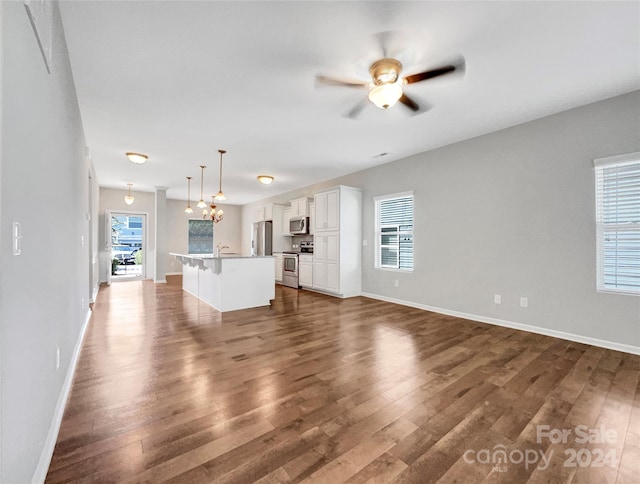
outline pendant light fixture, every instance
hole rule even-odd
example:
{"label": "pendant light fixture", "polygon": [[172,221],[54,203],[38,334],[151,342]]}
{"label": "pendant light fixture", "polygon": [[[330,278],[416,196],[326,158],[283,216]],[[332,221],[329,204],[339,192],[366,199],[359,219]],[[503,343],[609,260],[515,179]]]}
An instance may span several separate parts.
{"label": "pendant light fixture", "polygon": [[185,213],[189,214],[193,213],[193,210],[190,205],[190,185],[192,177],[188,176],[187,175],[188,185],[188,203],[186,209],[185,208]]}
{"label": "pendant light fixture", "polygon": [[224,194],[222,190],[222,155],[227,152],[224,150],[217,150],[220,154],[220,162],[219,166],[220,174],[220,178],[219,191],[214,198],[215,200],[222,201],[226,200],[226,196]]}
{"label": "pendant light fixture", "polygon": [[217,208],[215,204],[215,197],[212,196],[211,210],[209,214],[208,215],[214,223],[219,223],[223,218],[224,213],[222,209],[218,210],[215,208]]}
{"label": "pendant light fixture", "polygon": [[135,199],[134,196],[131,195],[131,191],[132,183],[127,183],[128,187],[128,194],[124,196],[124,200],[127,205],[132,205]]}
{"label": "pendant light fixture", "polygon": [[204,169],[207,167],[204,165],[200,165],[201,171],[201,194],[200,199],[197,205],[198,208],[206,208],[207,206],[203,199],[203,183]]}

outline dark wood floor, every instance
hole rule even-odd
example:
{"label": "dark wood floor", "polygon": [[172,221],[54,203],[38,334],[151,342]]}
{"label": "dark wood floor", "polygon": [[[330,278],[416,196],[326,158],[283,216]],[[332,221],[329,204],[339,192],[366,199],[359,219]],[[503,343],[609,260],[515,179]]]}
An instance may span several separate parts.
{"label": "dark wood floor", "polygon": [[[272,307],[220,314],[172,284],[158,285],[148,281],[118,283],[99,291],[46,482],[264,482],[449,482],[569,482],[626,483],[637,482],[640,459],[640,357],[542,336],[464,320],[360,297],[344,300],[279,286]],[[592,440],[599,440],[594,429],[605,430],[609,441],[584,443],[580,437],[585,429],[593,429]],[[565,443],[552,443],[544,428],[565,432]]]}

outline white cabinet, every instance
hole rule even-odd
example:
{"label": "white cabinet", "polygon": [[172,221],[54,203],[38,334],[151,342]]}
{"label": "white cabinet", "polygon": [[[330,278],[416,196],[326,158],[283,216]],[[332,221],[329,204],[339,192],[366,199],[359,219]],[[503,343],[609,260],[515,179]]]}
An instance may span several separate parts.
{"label": "white cabinet", "polygon": [[271,204],[262,206],[265,217],[271,217],[267,220],[272,220],[272,246],[273,254],[291,250],[291,238],[288,233],[288,220],[286,224],[286,229],[287,233],[285,235],[285,227],[283,224],[283,213],[286,206],[281,204]]}
{"label": "white cabinet", "polygon": [[292,235],[289,230],[289,223],[291,216],[291,208],[289,207],[285,207],[282,212],[282,232],[281,232],[283,236],[292,236]]}
{"label": "white cabinet", "polygon": [[314,227],[315,231],[328,230],[339,230],[340,226],[340,189],[338,188],[323,192],[315,195],[314,200],[315,211],[314,222]]}
{"label": "white cabinet", "polygon": [[313,288],[342,297],[349,297],[361,294],[361,256],[362,234],[362,192],[358,189],[344,186],[341,186],[316,194],[314,198],[314,231]]}
{"label": "white cabinet", "polygon": [[291,207],[291,217],[298,217],[309,216],[309,202],[307,198],[301,198],[290,201]]}
{"label": "white cabinet", "polygon": [[313,255],[309,254],[299,254],[299,285],[302,287],[306,287],[311,288],[313,285]]}
{"label": "white cabinet", "polygon": [[257,206],[256,221],[272,221],[274,216],[273,210],[274,204],[267,204],[269,205]]}
{"label": "white cabinet", "polygon": [[283,264],[283,254],[281,253],[274,253],[273,255],[275,259],[275,281],[279,283],[282,283]]}
{"label": "white cabinet", "polygon": [[339,244],[341,235],[337,232],[324,232],[319,234],[315,233],[314,238],[313,288],[337,293],[340,291],[339,274],[339,255],[340,249]]}
{"label": "white cabinet", "polygon": [[315,225],[314,227],[315,219],[315,202],[314,204],[313,202],[309,204],[309,234],[312,235],[315,233]]}

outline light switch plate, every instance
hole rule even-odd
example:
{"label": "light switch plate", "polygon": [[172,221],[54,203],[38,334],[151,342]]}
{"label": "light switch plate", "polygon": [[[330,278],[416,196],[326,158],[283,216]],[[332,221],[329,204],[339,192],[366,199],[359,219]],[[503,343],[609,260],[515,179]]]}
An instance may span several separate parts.
{"label": "light switch plate", "polygon": [[13,255],[21,255],[21,241],[22,237],[21,230],[21,226],[19,222],[13,222],[12,234],[13,244]]}

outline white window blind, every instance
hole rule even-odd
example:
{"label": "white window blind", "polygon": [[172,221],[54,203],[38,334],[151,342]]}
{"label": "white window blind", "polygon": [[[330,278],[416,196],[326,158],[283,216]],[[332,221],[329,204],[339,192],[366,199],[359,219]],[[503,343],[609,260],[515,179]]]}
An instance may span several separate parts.
{"label": "white window blind", "polygon": [[414,206],[412,193],[405,193],[375,198],[376,231],[376,256],[375,267],[381,268],[413,271],[413,238]]}
{"label": "white window blind", "polygon": [[597,290],[636,294],[640,294],[640,152],[595,161],[596,171],[596,212],[597,234]]}

